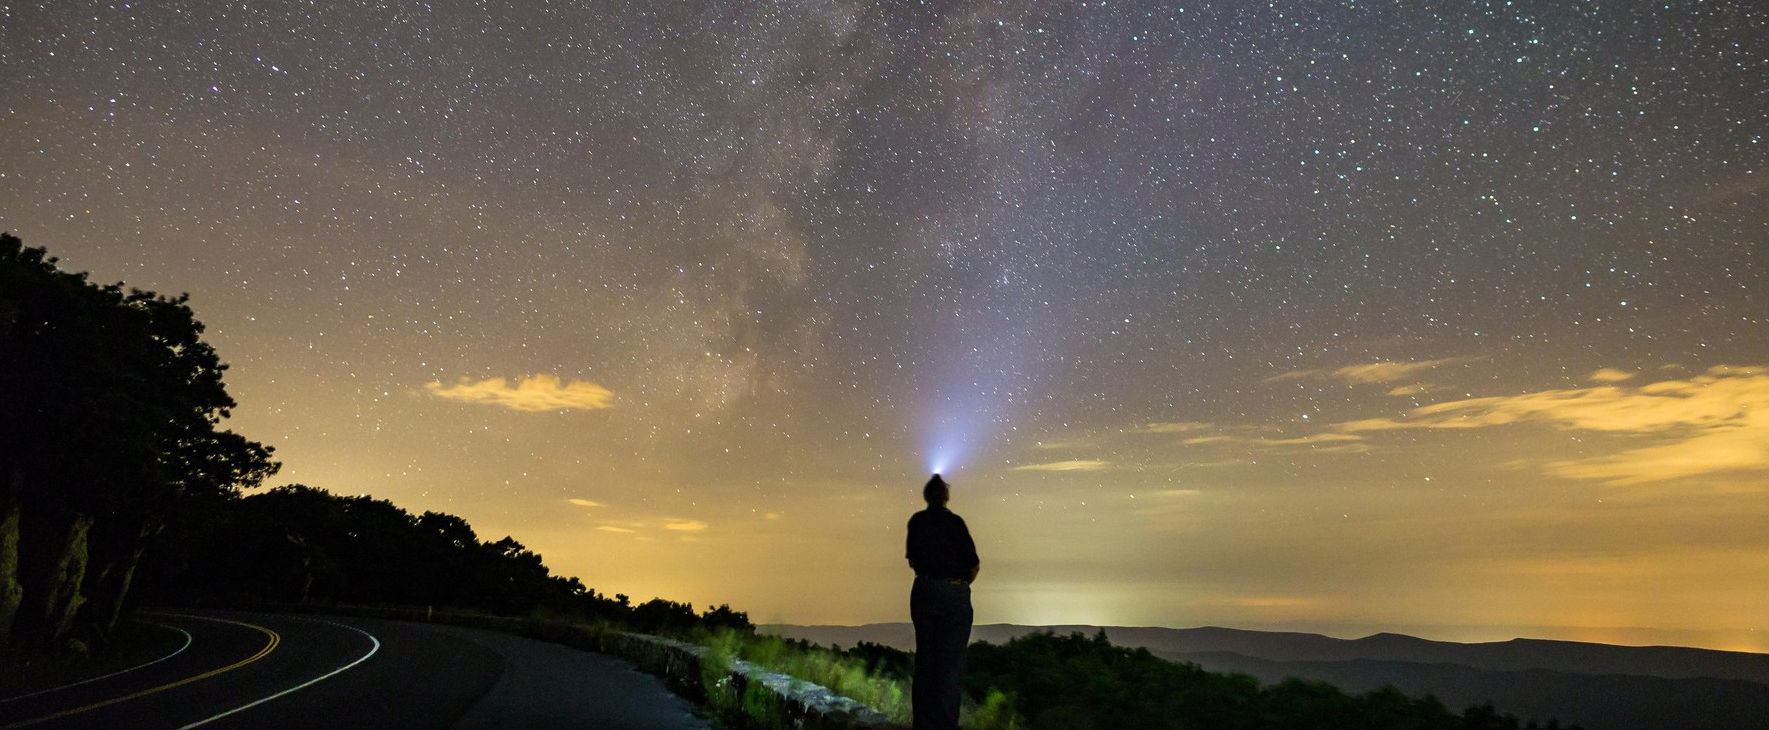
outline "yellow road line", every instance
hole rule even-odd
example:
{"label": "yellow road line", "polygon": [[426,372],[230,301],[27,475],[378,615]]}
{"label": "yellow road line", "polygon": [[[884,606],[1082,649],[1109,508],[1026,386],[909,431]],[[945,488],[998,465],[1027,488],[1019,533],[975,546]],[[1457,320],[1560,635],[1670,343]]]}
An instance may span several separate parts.
{"label": "yellow road line", "polygon": [[269,638],[265,646],[249,657],[229,665],[130,694],[43,716],[2,726],[0,730],[11,730],[38,724],[112,705],[168,690],[222,674],[259,660],[273,651],[280,643],[280,635],[271,629],[254,624],[218,618],[180,614],[162,614],[168,616],[226,623],[250,628],[266,634]]}

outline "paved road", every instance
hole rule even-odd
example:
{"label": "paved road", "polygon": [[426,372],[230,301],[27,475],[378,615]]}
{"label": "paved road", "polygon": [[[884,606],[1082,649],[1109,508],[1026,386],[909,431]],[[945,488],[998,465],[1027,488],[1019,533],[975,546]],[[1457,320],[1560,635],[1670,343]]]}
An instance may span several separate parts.
{"label": "paved road", "polygon": [[215,612],[153,613],[144,615],[161,639],[136,667],[108,667],[86,682],[0,698],[0,728],[332,728],[518,728],[709,729],[690,703],[670,693],[658,680],[610,657],[495,632],[440,625],[368,619]]}

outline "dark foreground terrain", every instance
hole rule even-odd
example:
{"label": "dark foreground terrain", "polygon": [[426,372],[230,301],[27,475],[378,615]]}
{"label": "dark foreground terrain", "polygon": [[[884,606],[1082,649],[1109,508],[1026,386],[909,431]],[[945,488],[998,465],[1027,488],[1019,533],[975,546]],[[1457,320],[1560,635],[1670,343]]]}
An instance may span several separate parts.
{"label": "dark foreground terrain", "polygon": [[[1641,647],[1526,639],[1478,643],[1439,642],[1395,634],[1379,634],[1350,641],[1309,633],[1247,631],[1213,627],[1178,629],[1156,627],[1036,626],[993,624],[974,627],[971,640],[997,643],[1038,631],[1095,633],[1103,629],[1115,645],[1145,648],[1166,659],[1195,663],[1211,671],[1243,673],[1272,684],[1289,677],[1327,682],[1353,693],[1391,686],[1411,695],[1432,694],[1454,708],[1491,702],[1497,709],[1523,717],[1579,724],[1588,730],[1762,730],[1769,715],[1769,655],[1678,647]],[[913,628],[904,623],[849,626],[761,626],[762,631],[823,644],[851,646],[863,641],[913,650]]]}

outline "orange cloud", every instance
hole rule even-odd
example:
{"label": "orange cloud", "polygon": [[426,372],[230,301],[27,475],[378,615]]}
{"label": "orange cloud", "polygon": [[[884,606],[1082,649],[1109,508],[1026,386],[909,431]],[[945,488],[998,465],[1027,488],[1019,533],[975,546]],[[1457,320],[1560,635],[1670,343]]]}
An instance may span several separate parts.
{"label": "orange cloud", "polygon": [[603,504],[592,500],[577,498],[570,498],[565,501],[571,504],[583,507],[598,507],[603,506]]}
{"label": "orange cloud", "polygon": [[1228,603],[1236,606],[1252,608],[1290,608],[1312,606],[1321,602],[1317,599],[1301,597],[1277,596],[1258,596],[1229,599]]}
{"label": "orange cloud", "polygon": [[1210,430],[1214,428],[1212,424],[1204,422],[1186,421],[1188,422],[1151,422],[1134,430],[1139,433],[1185,433],[1206,430]]}
{"label": "orange cloud", "polygon": [[1197,445],[1218,443],[1243,445],[1254,448],[1275,449],[1294,447],[1303,447],[1316,452],[1361,452],[1369,450],[1369,445],[1362,443],[1366,437],[1351,433],[1323,432],[1299,437],[1273,438],[1229,435],[1200,436],[1187,439],[1181,442],[1188,445]]}
{"label": "orange cloud", "polygon": [[512,385],[506,378],[491,378],[476,382],[464,379],[451,387],[438,382],[427,383],[424,388],[437,397],[466,402],[495,405],[518,411],[533,412],[574,409],[593,410],[613,407],[613,393],[604,387],[588,381],[562,381],[553,375],[534,375],[521,379]]}
{"label": "orange cloud", "polygon": [[1634,378],[1638,373],[1629,372],[1614,368],[1609,368],[1605,367],[1593,372],[1588,377],[1591,381],[1603,383],[1611,383],[1622,382]]}
{"label": "orange cloud", "polygon": [[1339,443],[1360,441],[1364,438],[1353,434],[1333,433],[1319,433],[1306,436],[1289,438],[1269,439],[1242,439],[1259,445],[1274,446],[1311,445],[1325,443]]}
{"label": "orange cloud", "polygon": [[1548,465],[1550,473],[1573,478],[1602,480],[1611,485],[1627,485],[1725,471],[1769,468],[1769,409],[1769,402],[1763,402],[1754,409],[1743,413],[1735,423],[1709,429],[1685,439],[1666,444],[1629,450],[1610,456],[1584,460],[1554,462]]}
{"label": "orange cloud", "polygon": [[595,528],[601,531],[623,534],[631,534],[636,532],[636,530],[612,525],[600,525]]}
{"label": "orange cloud", "polygon": [[666,521],[663,526],[665,530],[694,532],[706,530],[709,526],[707,523],[696,520],[674,520],[672,521]]}
{"label": "orange cloud", "polygon": [[1408,378],[1422,372],[1446,365],[1470,362],[1482,358],[1470,357],[1450,357],[1423,361],[1387,361],[1365,364],[1345,366],[1330,370],[1319,369],[1291,371],[1266,378],[1264,382],[1276,382],[1307,379],[1338,379],[1353,384],[1371,384],[1391,382]]}
{"label": "orange cloud", "polygon": [[1548,463],[1548,472],[1572,478],[1601,480],[1618,486],[1726,471],[1769,468],[1769,367],[1717,366],[1696,377],[1631,386],[1603,385],[1587,388],[1550,390],[1517,395],[1457,400],[1415,408],[1403,419],[1369,419],[1336,424],[1337,432],[1352,433],[1405,429],[1459,429],[1537,423],[1560,429],[1660,436],[1662,442],[1601,457]]}
{"label": "orange cloud", "polygon": [[1012,468],[1016,471],[1095,471],[1109,468],[1109,462],[1101,460],[1068,460],[1062,461],[1023,465]]}

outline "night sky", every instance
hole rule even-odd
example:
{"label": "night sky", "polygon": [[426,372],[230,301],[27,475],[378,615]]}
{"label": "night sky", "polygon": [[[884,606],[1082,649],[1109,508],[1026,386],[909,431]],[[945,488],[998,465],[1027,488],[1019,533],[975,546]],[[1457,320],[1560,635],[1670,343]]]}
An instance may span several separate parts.
{"label": "night sky", "polygon": [[509,533],[602,592],[734,605],[759,621],[842,623],[908,620],[902,529],[930,469],[944,469],[981,549],[976,621],[1300,628],[1346,635],[1397,629],[1448,639],[1537,636],[1769,649],[1769,9],[1751,2],[1670,3],[808,2],[0,3],[0,226],[101,280],[190,294],[240,403],[232,427],[278,448],[287,481],[463,515],[489,540]]}

